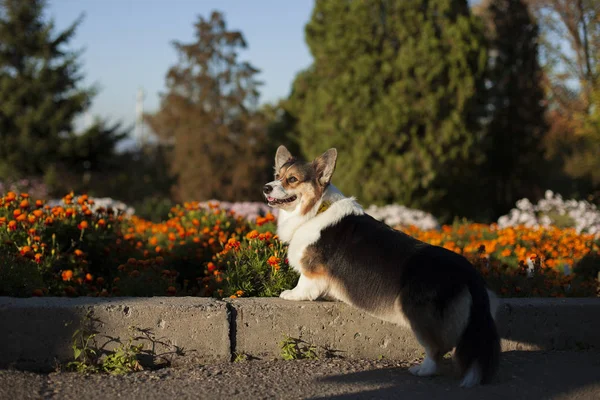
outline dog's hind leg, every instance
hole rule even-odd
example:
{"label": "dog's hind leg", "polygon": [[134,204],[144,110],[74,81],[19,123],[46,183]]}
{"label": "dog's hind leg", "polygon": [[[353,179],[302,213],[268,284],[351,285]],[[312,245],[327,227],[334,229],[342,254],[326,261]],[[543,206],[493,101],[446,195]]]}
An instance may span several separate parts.
{"label": "dog's hind leg", "polygon": [[444,353],[440,346],[433,340],[425,340],[424,336],[422,336],[415,332],[418,341],[425,349],[425,357],[421,364],[415,365],[409,368],[409,370],[413,375],[425,377],[428,376],[432,376],[436,374],[438,370],[438,364],[441,360],[444,354]]}
{"label": "dog's hind leg", "polygon": [[293,300],[297,301],[308,300],[315,300],[317,299],[326,293],[329,285],[326,279],[320,277],[310,278],[301,273],[301,275],[295,288],[291,290],[286,290],[281,293],[280,297],[287,300]]}

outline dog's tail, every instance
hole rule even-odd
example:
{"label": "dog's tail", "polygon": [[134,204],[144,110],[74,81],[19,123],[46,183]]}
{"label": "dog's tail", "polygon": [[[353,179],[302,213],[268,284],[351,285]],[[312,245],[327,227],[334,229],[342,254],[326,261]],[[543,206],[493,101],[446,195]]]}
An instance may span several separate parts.
{"label": "dog's tail", "polygon": [[470,387],[480,384],[488,383],[497,371],[501,352],[500,341],[495,322],[495,315],[498,299],[479,282],[474,282],[469,285],[469,291],[472,299],[469,320],[456,348],[455,355],[461,370],[462,379],[461,387]]}

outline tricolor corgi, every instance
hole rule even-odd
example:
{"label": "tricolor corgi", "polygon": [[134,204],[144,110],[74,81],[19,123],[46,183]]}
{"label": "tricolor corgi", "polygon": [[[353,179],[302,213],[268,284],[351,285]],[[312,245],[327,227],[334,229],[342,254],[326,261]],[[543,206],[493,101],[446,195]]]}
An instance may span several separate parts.
{"label": "tricolor corgi", "polygon": [[495,321],[498,299],[487,287],[484,280],[465,257],[441,247],[430,245],[392,228],[366,214],[354,197],[345,197],[331,182],[336,165],[337,149],[330,149],[311,162],[304,162],[292,156],[284,146],[279,146],[275,159],[275,180],[264,185],[263,191],[269,206],[279,208],[277,232],[280,239],[288,244],[288,257],[290,265],[301,274],[295,289],[283,291],[280,298],[299,301],[331,298],[344,302],[378,318],[409,327],[425,350],[426,355],[422,363],[411,367],[409,372],[418,376],[430,376],[436,374],[438,364],[445,353],[455,348],[454,357],[461,371],[461,387],[469,387],[489,382],[498,369],[501,347]]}

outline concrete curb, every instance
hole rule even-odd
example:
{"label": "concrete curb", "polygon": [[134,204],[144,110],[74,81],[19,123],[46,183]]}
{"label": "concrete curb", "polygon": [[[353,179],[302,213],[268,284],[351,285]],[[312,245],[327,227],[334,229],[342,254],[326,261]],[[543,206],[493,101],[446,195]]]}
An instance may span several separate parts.
{"label": "concrete curb", "polygon": [[[13,367],[30,370],[51,370],[58,364],[73,360],[73,334],[82,326],[98,333],[96,347],[110,349],[118,346],[118,341],[125,343],[131,338],[139,338],[135,343],[143,343],[146,349],[153,349],[152,355],[147,355],[146,364],[169,363],[173,366],[230,360],[230,320],[228,307],[225,302],[207,298],[120,298],[106,299],[85,297],[72,299],[62,298],[31,298],[21,299],[0,297],[0,319],[2,326],[0,333],[0,368]],[[144,331],[131,331],[130,326]],[[85,319],[89,311],[90,319]]]}
{"label": "concrete curb", "polygon": [[[23,299],[0,297],[0,368],[12,367],[30,370],[49,370],[72,359],[72,336],[89,312],[88,324],[98,333],[97,346],[110,348],[133,337],[147,348],[153,348],[153,353],[147,355],[144,364],[168,363],[179,366],[230,360],[241,353],[258,358],[276,358],[280,356],[280,341],[287,335],[317,346],[318,352],[353,358],[384,358],[411,360],[421,355],[423,351],[409,330],[375,318],[340,302],[294,302],[273,298],[252,298],[220,301],[206,298],[75,298],[31,298]],[[600,299],[503,299],[497,320],[504,351],[566,350],[600,349]],[[130,326],[145,330],[132,333]]]}

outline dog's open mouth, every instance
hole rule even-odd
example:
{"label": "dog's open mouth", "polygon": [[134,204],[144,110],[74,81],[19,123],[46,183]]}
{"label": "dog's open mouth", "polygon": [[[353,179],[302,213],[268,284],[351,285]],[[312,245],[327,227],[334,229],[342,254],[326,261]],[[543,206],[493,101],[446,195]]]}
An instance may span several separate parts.
{"label": "dog's open mouth", "polygon": [[296,200],[297,198],[297,196],[293,195],[293,196],[283,199],[276,199],[272,197],[268,196],[267,199],[269,205],[276,205],[290,203]]}

